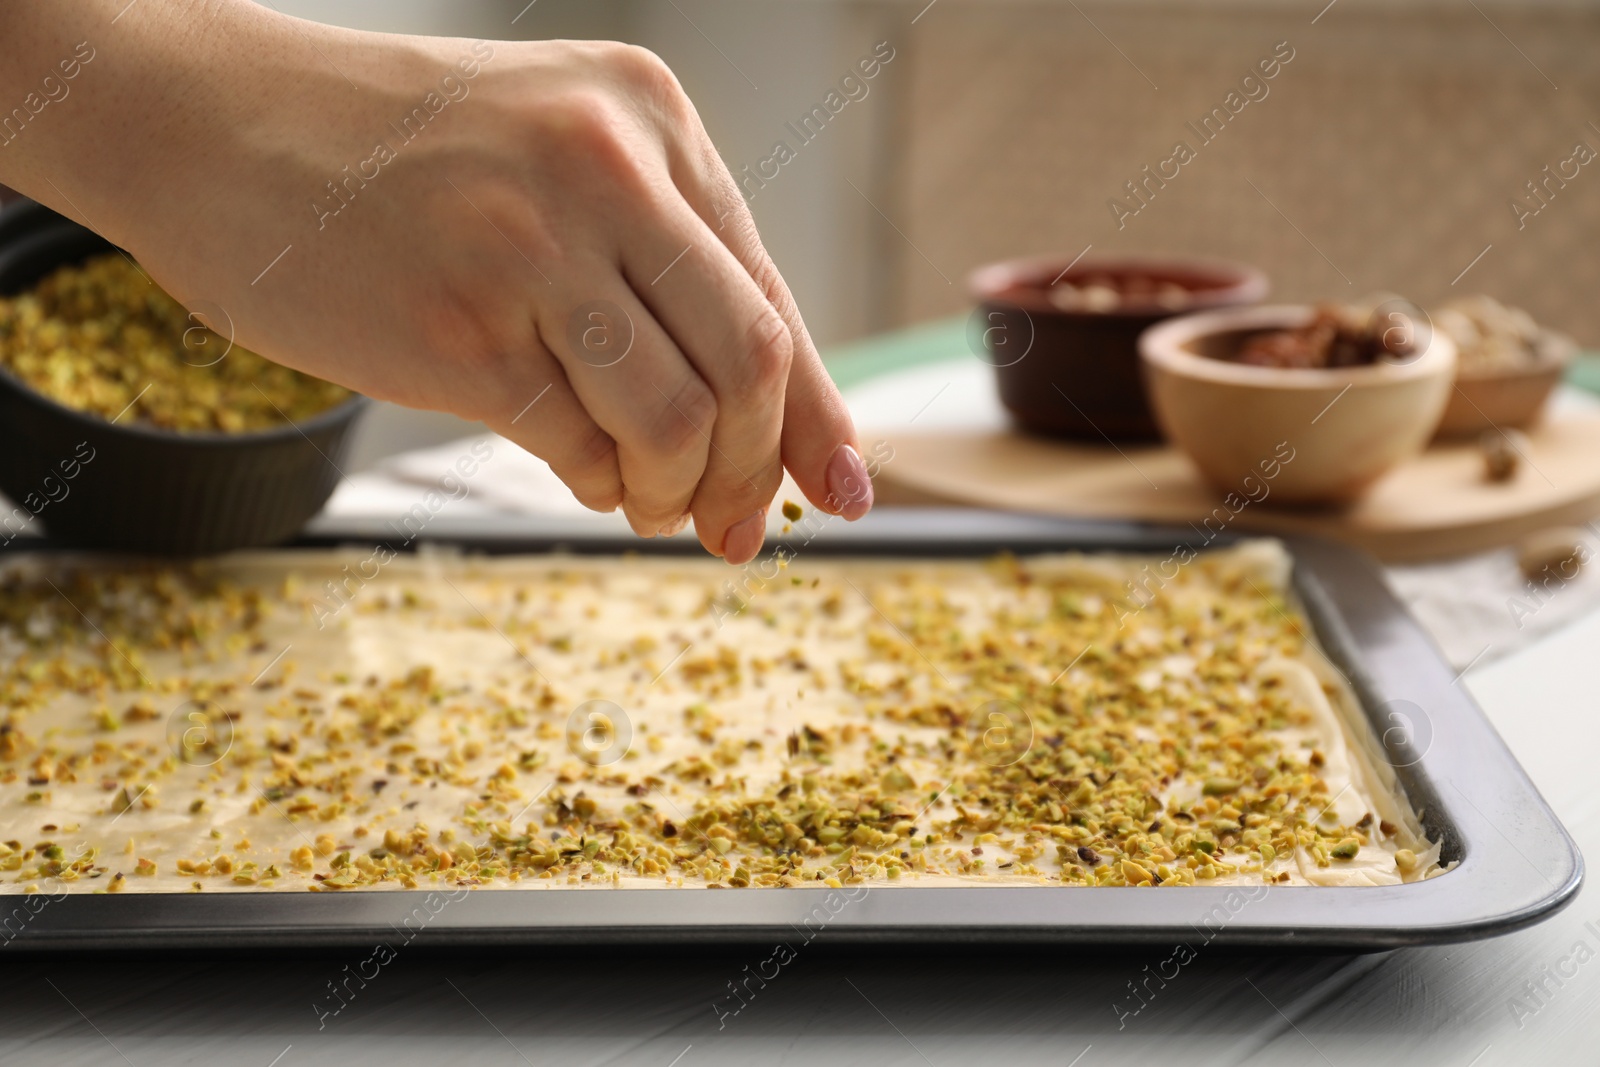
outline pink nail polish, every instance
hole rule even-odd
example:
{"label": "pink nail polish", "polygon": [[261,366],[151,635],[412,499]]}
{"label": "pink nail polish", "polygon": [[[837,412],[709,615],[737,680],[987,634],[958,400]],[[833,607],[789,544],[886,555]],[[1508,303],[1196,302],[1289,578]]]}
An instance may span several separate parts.
{"label": "pink nail polish", "polygon": [[759,511],[729,528],[723,541],[723,557],[727,563],[734,565],[743,565],[755,557],[763,545],[766,522],[766,512]]}
{"label": "pink nail polish", "polygon": [[874,498],[872,483],[864,464],[856,450],[848,444],[841,444],[830,460],[825,474],[830,495],[829,503],[833,505],[837,513],[851,521],[861,518],[871,509]]}

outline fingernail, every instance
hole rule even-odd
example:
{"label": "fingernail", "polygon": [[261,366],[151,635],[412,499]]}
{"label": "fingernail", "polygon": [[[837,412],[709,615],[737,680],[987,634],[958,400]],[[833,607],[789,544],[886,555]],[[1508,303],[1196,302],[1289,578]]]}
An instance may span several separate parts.
{"label": "fingernail", "polygon": [[691,515],[688,511],[661,527],[659,535],[665,537],[674,536],[684,530],[689,524],[691,520]]}
{"label": "fingernail", "polygon": [[872,483],[865,466],[856,450],[850,444],[841,444],[830,460],[825,474],[830,495],[829,503],[834,506],[836,512],[851,522],[863,516],[871,509],[874,497]]}
{"label": "fingernail", "polygon": [[748,562],[756,556],[763,544],[766,524],[766,511],[759,511],[730,527],[725,536],[723,546],[723,557],[728,564],[741,565]]}

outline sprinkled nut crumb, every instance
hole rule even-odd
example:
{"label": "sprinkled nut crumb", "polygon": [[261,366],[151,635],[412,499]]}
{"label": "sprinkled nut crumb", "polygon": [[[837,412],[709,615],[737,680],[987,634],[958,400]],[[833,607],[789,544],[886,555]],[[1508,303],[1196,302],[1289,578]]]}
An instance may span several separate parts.
{"label": "sprinkled nut crumb", "polygon": [[1359,853],[1360,843],[1355,837],[1346,837],[1329,850],[1329,855],[1338,859],[1353,859]]}
{"label": "sprinkled nut crumb", "polygon": [[[1412,882],[1439,866],[1403,800],[1349,795],[1345,767],[1359,755],[1328,739],[1326,699],[1344,699],[1337,680],[1325,676],[1290,595],[1241,548],[1202,554],[1127,623],[1126,581],[1146,561],[1058,556],[971,562],[791,560],[790,575],[729,594],[726,570],[675,560],[402,558],[357,589],[358,557],[336,554],[248,555],[192,564],[58,564],[40,554],[0,570],[0,636],[24,650],[0,666],[10,705],[0,716],[0,816],[33,797],[32,820],[94,845],[138,841],[138,889],[354,891],[380,888],[925,884],[1181,885],[1300,881],[1379,876],[1362,852],[1394,854],[1387,878]],[[42,877],[89,878],[106,870],[53,844],[0,843],[0,893]],[[200,750],[216,761],[196,767],[172,756],[162,709],[193,701],[225,711],[230,743]],[[157,710],[100,730],[92,712],[143,701]],[[293,684],[256,685],[262,667],[289,645],[274,672]],[[591,700],[614,704],[600,719],[573,716]],[[363,650],[405,647],[404,665]]]}

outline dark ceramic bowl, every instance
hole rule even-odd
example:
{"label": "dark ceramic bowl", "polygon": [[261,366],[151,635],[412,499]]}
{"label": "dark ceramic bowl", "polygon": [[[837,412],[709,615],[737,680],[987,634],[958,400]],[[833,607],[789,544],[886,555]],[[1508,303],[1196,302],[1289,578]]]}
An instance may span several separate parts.
{"label": "dark ceramic bowl", "polygon": [[[0,367],[0,487],[14,508],[0,517],[0,546],[37,520],[56,544],[161,555],[196,555],[277,544],[292,538],[328,499],[337,483],[350,432],[368,400],[360,395],[296,424],[240,434],[172,432],[127,422],[115,423],[66,407],[38,393]],[[115,249],[105,239],[34,202],[18,201],[0,211],[0,294],[11,295],[27,290],[51,271]]]}
{"label": "dark ceramic bowl", "polygon": [[[969,286],[981,304],[973,319],[968,342],[996,368],[1001,401],[1021,428],[1041,434],[1092,440],[1152,440],[1160,437],[1141,377],[1137,338],[1150,325],[1177,314],[1259,302],[1268,292],[1267,278],[1257,269],[1241,264],[1200,259],[1137,257],[1072,260],[1052,257],[1006,261],[982,267],[970,276]],[[1149,295],[1128,294],[1107,310],[1063,309],[1051,293],[1059,285],[1081,286],[1105,278],[1124,291],[1143,286]],[[1165,290],[1163,304],[1154,294]]]}

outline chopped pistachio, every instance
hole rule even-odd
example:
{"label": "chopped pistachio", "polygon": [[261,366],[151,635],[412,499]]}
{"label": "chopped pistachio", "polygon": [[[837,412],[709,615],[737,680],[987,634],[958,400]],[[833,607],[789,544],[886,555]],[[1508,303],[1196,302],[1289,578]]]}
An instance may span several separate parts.
{"label": "chopped pistachio", "polygon": [[[348,390],[269,361],[215,334],[121,254],[105,254],[75,266],[60,267],[19,297],[0,297],[0,364],[34,390],[64,405],[96,416],[181,432],[247,432],[300,421],[350,397]],[[101,729],[114,730],[118,726],[107,709],[100,718]]]}

